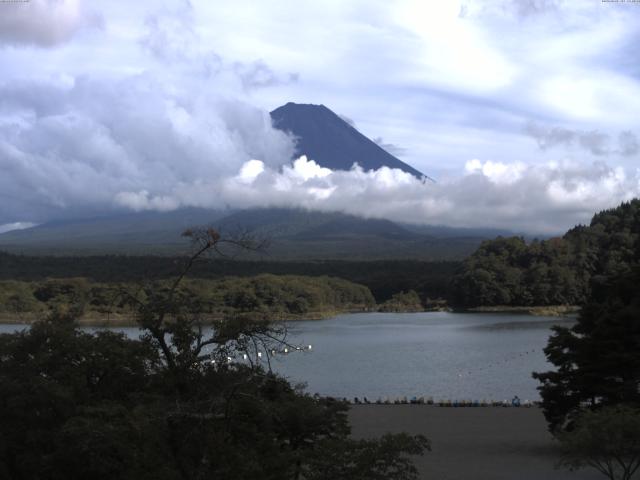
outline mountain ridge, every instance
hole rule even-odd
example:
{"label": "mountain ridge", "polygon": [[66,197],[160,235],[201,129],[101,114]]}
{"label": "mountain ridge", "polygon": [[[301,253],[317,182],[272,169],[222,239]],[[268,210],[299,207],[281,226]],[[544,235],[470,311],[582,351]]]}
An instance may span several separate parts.
{"label": "mountain ridge", "polygon": [[277,129],[291,133],[296,139],[296,156],[306,155],[310,159],[322,166],[334,170],[350,170],[355,162],[365,170],[376,170],[384,166],[402,170],[420,179],[431,178],[397,158],[364,135],[338,115],[324,105],[288,103],[277,108],[270,113],[273,125]]}

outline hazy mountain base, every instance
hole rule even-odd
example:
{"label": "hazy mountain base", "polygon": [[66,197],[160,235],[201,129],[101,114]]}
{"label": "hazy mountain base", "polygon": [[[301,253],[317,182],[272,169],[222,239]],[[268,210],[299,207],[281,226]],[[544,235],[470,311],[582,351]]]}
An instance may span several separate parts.
{"label": "hazy mountain base", "polygon": [[269,240],[269,246],[264,252],[243,254],[244,259],[274,261],[416,259],[432,261],[439,260],[460,260],[473,252],[484,239],[495,237],[498,232],[486,229],[468,229],[401,225],[384,219],[367,219],[336,212],[321,212],[298,209],[265,208],[231,212],[197,209],[185,209],[173,212],[145,212],[63,222],[51,222],[28,229],[0,234],[0,249],[17,254],[68,256],[79,256],[113,254],[178,256],[187,254],[191,245],[180,236],[184,230],[195,225],[212,225],[222,233],[247,232],[258,238]]}

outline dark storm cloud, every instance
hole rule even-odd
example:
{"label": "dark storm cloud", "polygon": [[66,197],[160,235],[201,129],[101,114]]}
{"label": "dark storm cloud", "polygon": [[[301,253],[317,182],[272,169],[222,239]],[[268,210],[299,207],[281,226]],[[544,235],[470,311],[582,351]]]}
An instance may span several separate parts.
{"label": "dark storm cloud", "polygon": [[[157,194],[176,185],[197,183],[201,179],[232,175],[249,159],[260,156],[269,165],[279,165],[292,157],[293,144],[286,135],[272,128],[268,113],[241,102],[222,98],[204,90],[194,99],[192,92],[178,93],[154,79],[152,75],[140,75],[114,83],[89,79],[77,79],[72,87],[46,85],[0,86],[0,99],[11,95],[11,103],[3,102],[0,106],[0,190],[14,200],[6,208],[0,207],[0,224],[21,221],[40,221],[56,210],[103,209],[113,206],[114,196],[122,190],[148,190]],[[14,218],[18,211],[22,218]]]}
{"label": "dark storm cloud", "polygon": [[510,8],[520,17],[529,17],[557,11],[562,4],[562,0],[511,0],[505,3],[506,8]]}
{"label": "dark storm cloud", "polygon": [[347,116],[342,114],[339,114],[339,117],[349,125],[354,128],[357,128],[354,120]]}
{"label": "dark storm cloud", "polygon": [[41,47],[51,47],[70,40],[78,30],[84,27],[101,27],[103,23],[102,17],[88,9],[87,5],[81,0],[30,0],[28,1],[6,1],[0,2],[0,45],[35,45]]}
{"label": "dark storm cloud", "polygon": [[373,139],[376,144],[389,153],[395,156],[399,157],[405,154],[407,150],[401,146],[391,143],[385,142],[382,137],[377,137]]}
{"label": "dark storm cloud", "polygon": [[468,0],[462,3],[458,14],[460,18],[466,18],[469,14],[472,7],[478,7],[481,14],[485,13],[498,12],[522,19],[526,19],[530,17],[534,17],[550,13],[555,13],[559,11],[564,2],[561,0]]}
{"label": "dark storm cloud", "polygon": [[239,77],[244,88],[247,89],[270,87],[295,83],[299,80],[299,73],[289,73],[284,76],[278,74],[272,69],[262,60],[260,60],[247,64],[236,62],[234,65],[234,70]]}
{"label": "dark storm cloud", "polygon": [[528,123],[525,128],[525,133],[535,139],[540,149],[545,150],[559,146],[570,147],[574,145],[578,146],[597,156],[606,156],[614,154],[625,156],[632,156],[637,154],[639,149],[638,139],[635,134],[630,131],[623,131],[618,136],[617,145],[612,147],[612,139],[610,135],[596,130],[590,131],[574,130],[562,127],[546,127],[533,123]]}
{"label": "dark storm cloud", "polygon": [[632,156],[637,155],[640,148],[637,136],[630,131],[624,131],[619,134],[618,140],[619,148],[619,153],[623,156]]}

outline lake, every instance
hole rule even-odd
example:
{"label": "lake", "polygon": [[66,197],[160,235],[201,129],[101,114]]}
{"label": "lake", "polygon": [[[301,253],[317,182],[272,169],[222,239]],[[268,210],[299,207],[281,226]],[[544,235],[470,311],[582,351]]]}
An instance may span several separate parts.
{"label": "lake", "polygon": [[[552,324],[569,325],[574,321],[566,318],[540,317],[516,314],[425,312],[412,314],[380,313],[348,314],[324,320],[291,322],[289,326],[289,341],[302,345],[312,344],[312,350],[277,356],[272,360],[272,367],[294,382],[307,382],[308,392],[341,397],[394,397],[431,396],[435,399],[510,399],[517,394],[521,399],[538,400],[539,396],[536,388],[538,384],[531,376],[531,371],[545,371],[550,369],[542,350],[546,346]],[[0,332],[14,331],[23,327],[15,325],[0,325]],[[137,336],[137,328],[120,329],[133,337]]]}

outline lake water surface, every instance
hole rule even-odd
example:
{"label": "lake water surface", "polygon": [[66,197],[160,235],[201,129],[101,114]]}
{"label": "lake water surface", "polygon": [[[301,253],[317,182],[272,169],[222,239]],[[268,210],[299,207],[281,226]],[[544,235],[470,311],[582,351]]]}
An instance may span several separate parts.
{"label": "lake water surface", "polygon": [[[341,315],[327,320],[289,322],[289,341],[302,345],[312,344],[313,350],[275,356],[271,366],[294,382],[306,382],[311,393],[343,397],[363,397],[432,396],[436,399],[509,399],[516,395],[523,399],[539,399],[536,381],[531,378],[531,371],[545,371],[551,369],[542,351],[551,333],[550,328],[553,324],[569,324],[574,320],[513,314],[427,312],[414,314],[374,313]],[[23,328],[15,325],[0,325],[0,333]],[[137,328],[119,329],[134,337],[138,335]]]}

